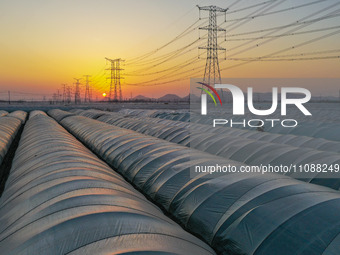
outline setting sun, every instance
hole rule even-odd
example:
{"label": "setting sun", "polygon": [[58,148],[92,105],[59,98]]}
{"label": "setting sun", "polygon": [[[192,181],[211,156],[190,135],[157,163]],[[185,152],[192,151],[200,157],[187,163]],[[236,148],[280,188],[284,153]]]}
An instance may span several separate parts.
{"label": "setting sun", "polygon": [[105,92],[102,94],[104,98],[105,96],[106,98],[107,94]]}

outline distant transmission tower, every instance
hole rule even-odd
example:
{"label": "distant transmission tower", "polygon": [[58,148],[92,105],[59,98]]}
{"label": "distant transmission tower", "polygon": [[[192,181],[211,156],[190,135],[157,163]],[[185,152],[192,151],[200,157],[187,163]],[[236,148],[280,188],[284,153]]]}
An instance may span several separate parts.
{"label": "distant transmission tower", "polygon": [[90,75],[84,75],[85,79],[86,77],[86,81],[85,96],[85,103],[88,102],[92,101],[91,100],[90,88],[89,81],[90,83],[89,78],[92,76]]}
{"label": "distant transmission tower", "polygon": [[111,67],[112,68],[106,69],[111,71],[110,79],[110,83],[109,100],[112,101],[112,100],[117,101],[122,101],[122,97],[121,80],[123,77],[121,75],[121,71],[125,69],[122,69],[121,67],[121,63],[125,60],[119,59],[121,58],[115,59],[104,58],[109,61],[110,61],[111,65]]}
{"label": "distant transmission tower", "polygon": [[225,29],[221,28],[217,25],[217,13],[224,13],[226,18],[226,11],[229,9],[225,9],[215,6],[206,6],[202,7],[198,6],[200,12],[201,10],[205,11],[209,11],[209,25],[204,27],[200,27],[199,29],[208,31],[208,39],[207,46],[203,47],[199,47],[199,49],[203,49],[207,50],[207,56],[205,69],[204,76],[204,81],[208,84],[213,85],[217,83],[221,83],[221,77],[219,65],[218,55],[218,51],[224,50],[226,49],[218,46],[218,32],[225,31]]}
{"label": "distant transmission tower", "polygon": [[80,79],[74,78],[76,80],[75,87],[75,104],[79,104],[81,102],[80,95],[80,83],[81,77]]}
{"label": "distant transmission tower", "polygon": [[63,90],[63,99],[62,100],[64,104],[66,103],[67,91],[66,90],[67,84],[62,84]]}
{"label": "distant transmission tower", "polygon": [[60,103],[62,95],[61,96],[60,91],[58,88],[57,93],[57,103]]}
{"label": "distant transmission tower", "polygon": [[66,89],[66,99],[67,103],[71,103],[71,96],[72,90],[71,86],[67,86]]}

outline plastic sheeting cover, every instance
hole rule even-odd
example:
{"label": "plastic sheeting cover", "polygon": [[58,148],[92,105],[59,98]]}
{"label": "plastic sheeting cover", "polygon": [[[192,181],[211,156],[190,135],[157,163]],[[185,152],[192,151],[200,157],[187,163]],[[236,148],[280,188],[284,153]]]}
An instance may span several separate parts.
{"label": "plastic sheeting cover", "polygon": [[37,110],[33,110],[35,111],[31,111],[29,114],[29,118],[32,118],[36,116],[37,115],[43,115],[47,116],[47,114],[43,111]]}
{"label": "plastic sheeting cover", "polygon": [[23,124],[26,120],[27,114],[27,112],[19,110],[17,111],[12,112],[7,115],[9,117],[13,117],[19,119]]}
{"label": "plastic sheeting cover", "polygon": [[340,245],[340,239],[336,238],[340,233],[339,221],[340,195],[337,191],[324,187],[303,182],[282,175],[268,174],[264,175],[250,174],[227,174],[220,178],[210,179],[203,175],[190,178],[189,171],[190,167],[203,162],[225,164],[231,162],[219,159],[209,154],[197,151],[128,130],[119,128],[94,120],[79,116],[72,116],[64,119],[61,123],[77,137],[129,180],[153,201],[167,211],[189,231],[196,234],[209,243],[221,254],[230,254],[231,250],[239,249],[246,254],[277,254],[281,255],[294,254],[334,254],[334,250]]}
{"label": "plastic sheeting cover", "polygon": [[0,111],[0,117],[6,116],[8,113],[7,111],[1,110]]}
{"label": "plastic sheeting cover", "polygon": [[163,214],[161,210],[149,201],[102,161],[100,160],[50,117],[39,114],[28,120],[24,129],[0,203],[0,244],[1,254],[110,254],[134,253],[139,254],[215,254],[209,246],[185,231],[178,225]]}
{"label": "plastic sheeting cover", "polygon": [[198,131],[202,133],[214,133],[232,136],[233,137],[239,137],[268,142],[280,144],[284,144],[299,147],[310,148],[323,151],[340,152],[340,142],[332,141],[321,138],[317,138],[305,136],[289,135],[278,134],[266,132],[262,132],[226,127],[216,127],[213,129],[208,125],[171,120],[165,119],[145,117],[139,117],[132,115],[124,115],[120,113],[109,113],[98,118],[98,120],[111,124],[126,128],[126,126],[122,126],[124,121],[131,119],[131,121],[139,122],[143,121],[145,125],[160,129],[165,126],[167,127],[172,126],[183,127],[188,129],[188,132]]}
{"label": "plastic sheeting cover", "polygon": [[[297,165],[312,164],[310,163],[331,165],[340,164],[340,154],[328,151],[327,152],[318,150],[310,147],[323,148],[327,145],[329,149],[340,148],[340,143],[336,142],[332,142],[322,139],[316,139],[319,141],[311,141],[315,138],[301,137],[294,139],[296,147],[292,142],[289,144],[279,144],[263,139],[262,133],[258,132],[257,139],[253,139],[256,134],[247,134],[253,131],[245,131],[243,136],[233,135],[233,129],[225,129],[223,133],[216,134],[209,132],[208,127],[196,124],[191,124],[190,128],[162,123],[147,122],[148,120],[127,117],[116,113],[114,116],[108,115],[101,116],[98,120],[115,125],[119,127],[133,130],[143,134],[150,135],[171,142],[180,144],[219,156],[251,165],[257,165],[262,164],[267,165],[288,166],[293,162]],[[316,183],[339,190],[340,188],[340,178],[319,178],[323,174],[313,173],[302,179],[307,182]],[[309,145],[309,147],[298,147],[298,145]],[[274,135],[278,140],[281,135]],[[281,141],[286,138],[280,137]]]}
{"label": "plastic sheeting cover", "polygon": [[52,117],[59,122],[64,118],[69,116],[73,116],[77,114],[76,113],[72,113],[72,112],[65,111],[58,109],[51,109],[53,110],[49,110],[48,113],[50,116],[54,116]]}
{"label": "plastic sheeting cover", "polygon": [[96,119],[101,116],[105,114],[107,114],[107,112],[99,110],[95,110],[91,109],[90,110],[86,110],[76,114],[79,114],[77,115],[88,117],[94,119]]}
{"label": "plastic sheeting cover", "polygon": [[13,117],[9,117],[5,116],[0,118],[0,166],[9,148],[19,129],[21,125],[21,121],[18,119]]}

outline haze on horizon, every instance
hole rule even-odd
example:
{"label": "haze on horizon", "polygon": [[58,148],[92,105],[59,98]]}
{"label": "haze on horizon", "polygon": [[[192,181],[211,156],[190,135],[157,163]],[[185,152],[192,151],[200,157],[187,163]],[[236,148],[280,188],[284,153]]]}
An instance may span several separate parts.
{"label": "haze on horizon", "polygon": [[[65,84],[72,85],[75,78],[81,78],[84,74],[92,75],[93,96],[100,98],[109,90],[108,71],[104,70],[111,67],[104,57],[125,59],[124,70],[125,78],[122,84],[124,98],[140,95],[157,98],[167,94],[176,94],[182,97],[189,93],[190,77],[203,77],[206,53],[197,47],[206,45],[206,32],[197,28],[208,25],[207,12],[202,12],[200,21],[197,5],[203,6],[212,4],[224,8],[230,7],[227,13],[226,23],[223,15],[218,18],[219,25],[227,30],[225,42],[224,33],[220,33],[219,45],[227,49],[225,54],[222,50],[219,56],[222,77],[248,78],[339,78],[340,58],[325,58],[340,55],[339,37],[340,6],[339,1],[333,0],[308,1],[304,0],[273,0],[264,5],[262,0],[216,1],[203,0],[171,1],[134,0],[119,1],[115,0],[52,0],[48,1],[38,0],[0,0],[0,99],[6,98],[7,90],[22,93],[22,97],[49,97]],[[325,17],[333,16],[302,27],[292,26],[284,29],[252,33],[252,32]],[[315,93],[327,96],[337,94],[340,86],[329,88],[313,88]],[[246,61],[275,53],[276,61]],[[265,89],[258,86],[258,91]],[[257,4],[257,7],[247,8]]]}

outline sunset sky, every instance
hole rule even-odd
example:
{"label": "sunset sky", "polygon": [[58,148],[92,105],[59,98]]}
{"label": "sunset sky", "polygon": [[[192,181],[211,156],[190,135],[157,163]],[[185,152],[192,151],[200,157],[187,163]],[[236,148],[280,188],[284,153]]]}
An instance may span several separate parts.
{"label": "sunset sky", "polygon": [[[153,97],[159,97],[169,93],[185,96],[189,93],[190,77],[203,77],[206,58],[205,50],[198,50],[198,46],[207,45],[206,32],[197,28],[208,24],[207,13],[202,11],[200,20],[197,5],[204,6],[213,4],[223,8],[231,7],[227,13],[227,23],[222,15],[218,17],[218,24],[227,30],[226,37],[222,31],[218,43],[228,51],[220,53],[221,77],[288,77],[292,78],[305,77],[340,78],[340,59],[333,58],[340,55],[339,41],[340,37],[340,4],[338,0],[309,1],[305,0],[274,0],[270,1],[256,0],[223,1],[165,0],[23,0],[0,0],[0,99],[6,98],[8,89],[19,98],[48,98],[65,84],[73,86],[74,78],[81,78],[85,75],[92,75],[93,97],[101,99],[104,92],[109,93],[109,72],[104,70],[111,67],[104,57],[126,59],[123,66],[125,77],[122,83],[123,97],[142,95]],[[325,95],[337,94],[340,88],[340,84],[338,88],[315,89],[314,93]],[[279,61],[244,61],[272,54]],[[260,32],[258,31],[296,23],[301,22],[301,27],[296,25]],[[159,48],[170,42],[184,31],[188,32],[163,48]],[[82,83],[82,98],[84,91],[84,79]],[[230,59],[224,61],[225,56]]]}

